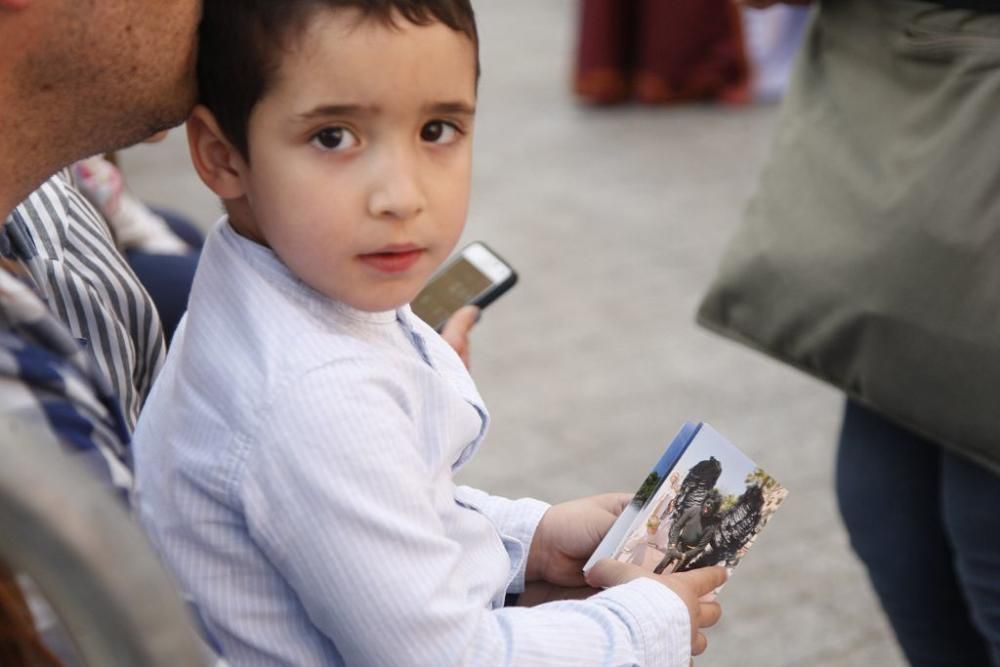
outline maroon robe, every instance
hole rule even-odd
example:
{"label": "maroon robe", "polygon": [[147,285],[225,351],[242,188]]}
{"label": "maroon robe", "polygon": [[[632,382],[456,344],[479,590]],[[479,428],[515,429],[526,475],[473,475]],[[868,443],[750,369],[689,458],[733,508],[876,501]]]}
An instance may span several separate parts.
{"label": "maroon robe", "polygon": [[575,92],[586,101],[601,104],[620,102],[632,97],[640,102],[653,104],[695,100],[718,100],[731,103],[744,103],[750,100],[749,67],[744,43],[740,10],[731,0],[581,0],[580,35],[574,83]]}

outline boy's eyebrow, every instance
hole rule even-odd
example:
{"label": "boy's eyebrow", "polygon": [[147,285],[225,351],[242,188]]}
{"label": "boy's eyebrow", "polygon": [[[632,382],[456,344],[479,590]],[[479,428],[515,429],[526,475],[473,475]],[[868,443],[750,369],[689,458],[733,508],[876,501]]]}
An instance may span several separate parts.
{"label": "boy's eyebrow", "polygon": [[476,111],[475,106],[462,101],[451,101],[447,102],[440,102],[431,104],[425,107],[425,111],[434,114],[461,115],[466,116],[474,116]]}
{"label": "boy's eyebrow", "polygon": [[344,104],[340,105],[320,105],[308,111],[298,114],[297,119],[305,121],[333,116],[349,116],[372,115],[376,114],[380,111],[377,107],[371,106],[352,104]]}
{"label": "boy's eyebrow", "polygon": [[[330,104],[328,105],[320,105],[310,110],[297,115],[297,120],[305,121],[338,116],[345,117],[354,117],[366,115],[378,115],[383,111],[380,107],[372,105],[346,104]],[[424,113],[469,116],[475,116],[475,106],[463,101],[446,101],[427,104],[423,109]]]}

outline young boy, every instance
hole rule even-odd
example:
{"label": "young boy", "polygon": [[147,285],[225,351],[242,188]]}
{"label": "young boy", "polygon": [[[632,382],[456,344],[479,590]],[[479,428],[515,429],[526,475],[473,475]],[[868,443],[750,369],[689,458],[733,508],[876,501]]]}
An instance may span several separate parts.
{"label": "young boy", "polygon": [[[468,0],[207,0],[201,34],[199,75],[202,102],[187,125],[193,159],[200,176],[225,202],[227,215],[207,239],[188,311],[134,436],[140,518],[226,658],[235,665],[684,664],[706,644],[698,629],[716,622],[719,605],[698,600],[723,582],[721,568],[660,578],[623,563],[603,562],[584,580],[580,568],[624,504],[621,495],[602,496],[549,507],[532,499],[512,501],[453,484],[453,473],[473,456],[488,426],[487,410],[457,355],[430,328],[413,316],[407,305],[453,248],[463,228],[468,198],[478,63],[476,28]],[[587,599],[505,608],[505,594],[530,590],[537,597],[564,597],[584,584],[610,588]]]}

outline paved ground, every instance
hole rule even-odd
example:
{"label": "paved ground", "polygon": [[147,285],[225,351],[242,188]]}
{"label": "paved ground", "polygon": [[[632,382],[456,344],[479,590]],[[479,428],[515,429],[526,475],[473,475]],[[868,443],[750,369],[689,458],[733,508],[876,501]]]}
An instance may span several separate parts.
{"label": "paved ground", "polygon": [[[481,86],[474,201],[466,238],[486,240],[518,268],[522,283],[488,310],[474,338],[474,374],[493,414],[494,427],[482,454],[461,475],[462,480],[506,495],[530,494],[553,502],[605,490],[634,490],[683,419],[704,419],[729,436],[790,489],[791,494],[723,593],[726,619],[710,636],[711,648],[698,665],[805,666],[903,665],[840,525],[832,493],[831,461],[841,401],[836,391],[695,327],[692,314],[750,193],[776,117],[771,107],[731,110],[714,108],[589,110],[577,106],[567,91],[576,6],[569,0],[478,0],[484,75]],[[130,150],[123,159],[134,186],[143,196],[207,222],[217,217],[218,205],[189,171],[182,132],[175,132],[165,145]]]}

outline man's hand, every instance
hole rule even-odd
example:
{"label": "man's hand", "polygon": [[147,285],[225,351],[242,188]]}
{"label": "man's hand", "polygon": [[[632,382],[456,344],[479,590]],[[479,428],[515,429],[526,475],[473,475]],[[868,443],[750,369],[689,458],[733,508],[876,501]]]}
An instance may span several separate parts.
{"label": "man's hand", "polygon": [[441,336],[457,353],[468,369],[470,365],[470,352],[469,333],[474,325],[478,322],[481,310],[477,307],[469,305],[459,309],[449,318],[442,329]]}
{"label": "man's hand", "polygon": [[639,577],[651,578],[670,588],[687,606],[690,618],[692,645],[692,655],[700,655],[707,647],[707,639],[699,630],[714,625],[721,617],[721,606],[715,601],[714,591],[725,582],[728,576],[724,568],[716,566],[665,575],[657,575],[631,564],[605,559],[595,564],[589,571],[586,579],[590,586],[604,588],[622,584]]}
{"label": "man's hand", "polygon": [[631,495],[622,493],[609,493],[554,505],[544,514],[535,532],[529,552],[525,578],[525,582],[543,581],[563,587],[580,587],[585,585],[582,567],[616,519],[631,500]]}

